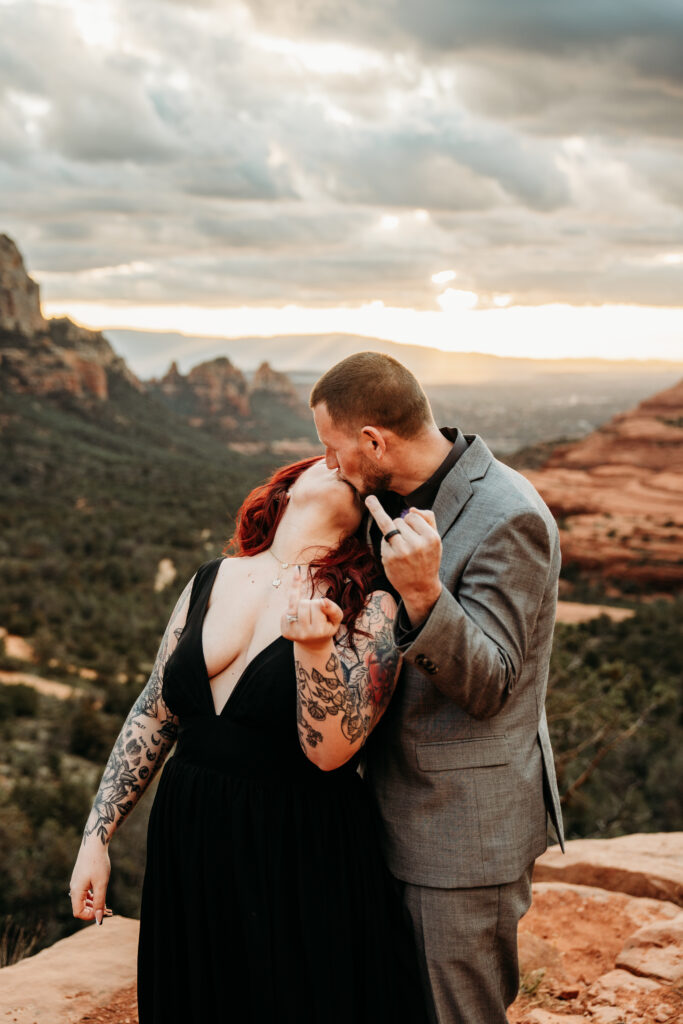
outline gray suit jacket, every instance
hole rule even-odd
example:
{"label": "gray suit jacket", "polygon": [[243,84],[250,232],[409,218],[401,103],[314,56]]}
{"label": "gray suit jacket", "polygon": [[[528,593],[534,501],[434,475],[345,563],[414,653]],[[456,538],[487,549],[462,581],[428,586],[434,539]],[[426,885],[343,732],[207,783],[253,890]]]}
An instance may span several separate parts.
{"label": "gray suit jacket", "polygon": [[560,557],[559,534],[551,513],[533,486],[520,474],[496,460],[479,435],[465,435],[470,445],[441,484],[433,509],[443,545],[441,569],[443,592],[420,630],[411,632],[401,603],[395,638],[404,655],[404,665],[391,706],[366,745],[365,774],[374,791],[384,824],[385,850],[389,867],[398,878],[423,886],[455,888],[500,884],[516,880],[547,845],[548,813],[564,850],[561,811],[544,706],[556,607]]}

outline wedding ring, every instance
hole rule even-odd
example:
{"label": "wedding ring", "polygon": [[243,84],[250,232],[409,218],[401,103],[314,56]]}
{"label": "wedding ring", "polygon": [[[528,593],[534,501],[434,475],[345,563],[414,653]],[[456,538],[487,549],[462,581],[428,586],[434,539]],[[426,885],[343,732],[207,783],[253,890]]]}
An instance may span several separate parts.
{"label": "wedding ring", "polygon": [[390,530],[387,534],[383,535],[384,540],[388,542],[396,535],[400,535],[401,531],[395,528]]}
{"label": "wedding ring", "polygon": [[292,623],[298,621],[298,616],[296,615],[287,614],[286,616],[288,623]]}

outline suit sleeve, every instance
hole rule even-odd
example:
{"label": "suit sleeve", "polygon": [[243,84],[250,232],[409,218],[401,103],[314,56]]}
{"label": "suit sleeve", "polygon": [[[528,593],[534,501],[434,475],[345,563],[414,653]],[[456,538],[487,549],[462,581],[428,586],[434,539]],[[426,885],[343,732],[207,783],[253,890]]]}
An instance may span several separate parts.
{"label": "suit sleeve", "polygon": [[430,677],[435,686],[476,719],[486,719],[499,712],[516,683],[526,658],[547,585],[552,563],[552,542],[545,522],[536,512],[526,509],[498,521],[474,551],[452,594],[445,586],[425,622],[416,630],[406,629],[407,615],[401,602],[395,626],[395,639],[407,662],[413,663]]}

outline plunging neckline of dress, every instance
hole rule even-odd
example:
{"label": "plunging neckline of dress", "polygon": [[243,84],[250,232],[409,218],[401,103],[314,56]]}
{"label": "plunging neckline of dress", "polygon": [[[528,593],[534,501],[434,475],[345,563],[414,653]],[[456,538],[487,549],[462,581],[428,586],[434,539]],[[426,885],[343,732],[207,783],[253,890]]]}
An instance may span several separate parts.
{"label": "plunging neckline of dress", "polygon": [[[207,685],[209,698],[215,718],[221,718],[249,669],[267,652],[279,641],[288,639],[281,634],[277,636],[269,643],[258,651],[256,655],[249,660],[237,679],[220,711],[216,710],[211,683],[213,677],[209,675],[204,651],[203,636],[203,629],[205,616],[210,598],[220,566],[227,556],[223,556],[217,568],[212,582],[204,599],[201,619],[199,623],[199,645],[203,669]],[[221,672],[226,670],[222,668]]]}

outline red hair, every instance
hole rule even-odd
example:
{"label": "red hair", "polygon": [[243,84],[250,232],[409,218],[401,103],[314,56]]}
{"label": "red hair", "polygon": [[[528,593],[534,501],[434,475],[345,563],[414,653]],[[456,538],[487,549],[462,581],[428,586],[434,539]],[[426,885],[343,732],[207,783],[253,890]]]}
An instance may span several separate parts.
{"label": "red hair", "polygon": [[[343,615],[342,621],[352,640],[356,633],[364,632],[355,629],[355,621],[362,610],[378,571],[373,553],[366,543],[359,528],[355,533],[342,540],[338,547],[310,563],[312,574],[312,594],[317,587],[341,608]],[[248,494],[237,512],[235,531],[222,552],[240,557],[255,555],[271,547],[278,525],[287,506],[287,491],[303,472],[320,460],[321,456],[307,458],[277,470],[264,484],[257,487]]]}

